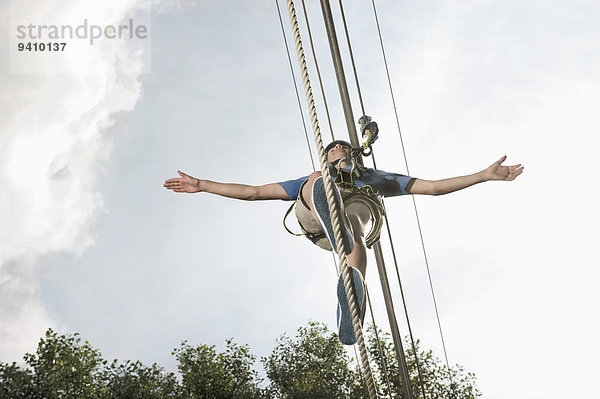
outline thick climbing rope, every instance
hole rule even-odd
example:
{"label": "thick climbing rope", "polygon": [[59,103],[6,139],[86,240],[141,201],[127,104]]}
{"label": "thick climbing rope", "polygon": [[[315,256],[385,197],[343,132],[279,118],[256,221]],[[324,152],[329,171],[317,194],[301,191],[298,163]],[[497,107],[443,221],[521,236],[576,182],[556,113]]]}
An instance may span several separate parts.
{"label": "thick climbing rope", "polygon": [[[312,55],[319,81],[319,84],[325,108],[327,119],[331,134],[332,140],[335,140],[335,137],[328,105],[325,93],[321,74],[312,36],[312,31],[310,27],[310,23],[306,9],[305,0],[302,1],[303,12],[306,24]],[[365,290],[370,310],[372,322],[374,330],[377,349],[382,359],[382,367],[386,383],[388,387],[388,390],[391,394],[391,385],[386,360],[384,356],[379,337],[377,326],[372,309],[368,290],[365,285]],[[358,83],[358,79],[350,46],[349,46],[354,72],[356,78]],[[349,44],[349,38],[342,6],[342,16],[344,20],[344,25],[346,30],[346,34]],[[364,113],[364,108],[361,94],[359,89],[360,102]],[[337,264],[335,260],[335,256],[332,251],[333,260],[336,271],[337,271]],[[356,353],[356,344],[353,349]],[[311,161],[314,165],[311,154]],[[362,370],[359,365],[362,377]],[[281,15],[279,14],[280,19],[281,21]],[[287,47],[287,40],[286,42],[286,49]]]}
{"label": "thick climbing rope", "polygon": [[[386,223],[386,227],[390,244],[397,277],[399,285],[402,302],[412,347],[415,358],[416,368],[423,399],[427,399],[422,373],[421,366],[419,361],[415,342],[409,317],[407,303],[403,287],[400,276],[398,264],[387,214],[384,202],[382,198],[382,205],[384,209],[383,215]],[[363,115],[366,115],[362,94],[351,44],[349,32],[346,19],[343,5],[341,0],[339,0],[339,4],[346,38],[356,86]],[[377,169],[374,151],[372,150],[371,156],[373,163],[374,169]]]}
{"label": "thick climbing rope", "polygon": [[294,5],[293,0],[287,0],[288,9],[299,63],[314,134],[317,150],[319,156],[328,205],[330,210],[336,245],[342,273],[346,295],[349,301],[354,329],[361,357],[362,367],[364,371],[370,398],[377,398],[377,392],[374,381],[363,336],[356,296],[352,286],[352,279],[351,271],[348,265],[343,243],[342,235],[340,210],[335,201],[334,184],[331,179],[326,163],[326,159],[311,86],[307,67]]}
{"label": "thick climbing rope", "polygon": [[[381,364],[383,371],[385,380],[388,390],[391,399],[392,392],[392,388],[388,368],[387,359],[384,354],[383,349],[381,345],[381,341],[379,337],[379,333],[374,314],[371,302],[369,291],[365,285],[365,292],[374,331],[375,339],[377,350],[381,359]],[[364,381],[362,370],[360,367],[360,363],[358,363],[358,356],[356,353],[356,345],[354,345],[354,350],[359,370],[360,371],[361,381],[365,382]],[[332,253],[334,265],[337,272],[337,264],[335,259],[335,255]]]}
{"label": "thick climbing rope", "polygon": [[[306,9],[306,4],[305,0],[302,0],[302,10],[304,14],[304,19],[306,23],[306,28],[308,35],[312,55],[319,80],[319,84],[323,98],[323,103],[325,106],[325,112],[327,116],[327,120],[331,134],[331,140],[335,140],[335,136],[333,130],[333,126],[331,122],[331,116],[329,113],[329,108],[327,105],[327,97],[323,85],[323,81],[319,67],[319,62],[317,61],[317,57],[310,27],[310,23]],[[371,304],[371,298],[365,282],[365,290],[371,314],[371,319],[375,333],[375,340],[380,357],[381,355],[383,372],[388,389],[390,393],[392,392],[390,378],[388,371],[387,363],[383,355],[383,350],[381,347],[381,343],[377,329],[377,325]],[[335,261],[335,256],[332,252],[333,262],[337,272],[337,264]],[[354,351],[356,354],[356,344],[354,347]],[[354,68],[355,73],[356,75],[356,68]],[[354,66],[354,58],[352,62]],[[362,104],[362,97],[361,99],[361,106]]]}
{"label": "thick climbing rope", "polygon": [[[318,74],[320,86],[332,139],[335,140],[334,132],[328,107],[325,93],[312,38],[312,34],[304,0],[302,0],[303,10],[310,41],[311,45],[311,50],[316,69]],[[388,392],[392,392],[387,363],[383,353],[378,333],[378,328],[374,316],[368,291],[365,286],[365,290],[371,314],[372,322],[375,334],[376,346],[382,360],[382,366],[386,383],[388,388]],[[288,43],[285,34],[280,8],[277,0],[276,4],[286,51],[296,95],[306,138],[308,141],[307,130],[304,115],[300,104],[299,95],[291,60]],[[361,378],[361,382],[366,385],[356,349],[356,345],[353,345]],[[315,169],[313,155],[309,144],[308,147],[309,156],[313,167],[313,172]],[[335,255],[332,251],[332,256],[334,269],[337,273],[338,267]]]}

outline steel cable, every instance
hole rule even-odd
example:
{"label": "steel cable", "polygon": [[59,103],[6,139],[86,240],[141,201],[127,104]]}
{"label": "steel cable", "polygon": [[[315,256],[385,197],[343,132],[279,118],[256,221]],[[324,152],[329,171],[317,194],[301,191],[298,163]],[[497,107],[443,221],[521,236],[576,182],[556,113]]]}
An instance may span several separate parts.
{"label": "steel cable", "polygon": [[348,265],[343,243],[340,210],[335,200],[334,188],[326,164],[326,159],[311,86],[307,67],[294,5],[292,0],[287,0],[289,14],[300,68],[313,129],[314,137],[319,157],[328,204],[330,210],[338,256],[339,257],[346,295],[349,301],[353,324],[363,368],[367,382],[368,391],[371,398],[377,398],[377,393],[364,342],[356,296],[352,287],[352,278],[351,271]]}

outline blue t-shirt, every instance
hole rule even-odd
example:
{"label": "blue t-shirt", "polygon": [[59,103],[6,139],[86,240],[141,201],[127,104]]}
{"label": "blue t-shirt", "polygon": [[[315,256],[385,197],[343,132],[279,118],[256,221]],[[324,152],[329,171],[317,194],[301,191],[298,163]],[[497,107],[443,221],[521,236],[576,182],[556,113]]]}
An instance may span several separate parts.
{"label": "blue t-shirt", "polygon": [[[410,194],[410,190],[416,179],[405,175],[367,168],[359,179],[354,178],[354,182],[358,187],[362,187],[369,185],[377,189],[382,196],[389,197]],[[296,200],[302,185],[308,178],[308,175],[297,179],[284,181],[279,183],[283,188],[291,200]]]}

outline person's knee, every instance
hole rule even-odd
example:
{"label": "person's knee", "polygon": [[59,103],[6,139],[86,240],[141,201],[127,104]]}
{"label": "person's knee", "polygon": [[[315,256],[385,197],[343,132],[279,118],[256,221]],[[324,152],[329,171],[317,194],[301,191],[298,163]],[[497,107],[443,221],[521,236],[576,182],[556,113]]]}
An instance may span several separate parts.
{"label": "person's knee", "polygon": [[302,198],[309,209],[313,210],[312,199],[312,192],[314,183],[321,175],[321,171],[317,171],[310,174],[308,179],[302,188]]}
{"label": "person's knee", "polygon": [[354,202],[346,207],[346,213],[351,221],[355,224],[359,224],[363,226],[363,227],[367,225],[371,221],[372,215],[367,205],[361,202]]}
{"label": "person's knee", "polygon": [[366,231],[369,226],[371,222],[371,214],[368,208],[362,203],[358,202],[354,202],[346,208],[346,213],[351,224],[355,241],[363,243],[365,242]]}
{"label": "person's knee", "polygon": [[364,244],[365,242],[365,232],[363,226],[360,224],[352,223],[352,219],[351,221],[353,237],[355,242],[358,243]]}
{"label": "person's knee", "polygon": [[321,177],[321,172],[319,171],[315,171],[309,175],[309,177],[303,187],[303,194],[307,194],[312,193],[313,186],[315,181],[320,177]]}
{"label": "person's knee", "polygon": [[309,176],[308,183],[311,184],[316,180],[322,175],[320,171],[314,171],[316,172],[312,172]]}

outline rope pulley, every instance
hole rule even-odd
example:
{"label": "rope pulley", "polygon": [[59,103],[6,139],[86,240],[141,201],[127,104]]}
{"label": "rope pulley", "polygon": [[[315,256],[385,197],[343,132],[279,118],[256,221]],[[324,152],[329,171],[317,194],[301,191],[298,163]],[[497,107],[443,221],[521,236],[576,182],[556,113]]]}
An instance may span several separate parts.
{"label": "rope pulley", "polygon": [[372,153],[372,144],[377,140],[379,131],[377,123],[370,117],[364,114],[358,121],[361,127],[361,131],[363,139],[365,140],[362,145],[361,154],[365,156],[370,156]]}

